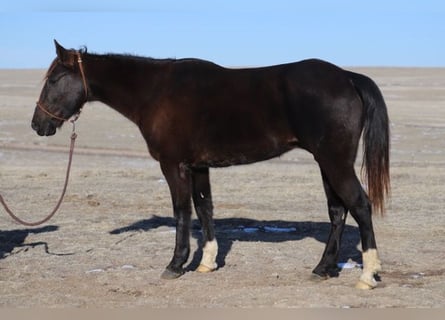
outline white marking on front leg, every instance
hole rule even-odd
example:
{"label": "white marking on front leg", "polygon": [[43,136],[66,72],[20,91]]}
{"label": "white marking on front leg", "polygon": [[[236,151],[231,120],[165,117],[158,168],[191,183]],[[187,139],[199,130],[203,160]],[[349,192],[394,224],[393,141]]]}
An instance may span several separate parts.
{"label": "white marking on front leg", "polygon": [[217,267],[216,259],[218,251],[218,245],[216,239],[211,240],[213,241],[208,241],[205,245],[203,249],[203,254],[200,265],[199,266],[197,270],[199,272],[204,272],[202,273],[214,271]]}
{"label": "white marking on front leg", "polygon": [[357,288],[364,289],[372,289],[377,286],[377,282],[374,277],[381,269],[381,262],[379,258],[378,259],[378,254],[376,249],[370,249],[365,252],[364,251],[362,255],[363,263],[363,271],[359,281],[356,286]]}

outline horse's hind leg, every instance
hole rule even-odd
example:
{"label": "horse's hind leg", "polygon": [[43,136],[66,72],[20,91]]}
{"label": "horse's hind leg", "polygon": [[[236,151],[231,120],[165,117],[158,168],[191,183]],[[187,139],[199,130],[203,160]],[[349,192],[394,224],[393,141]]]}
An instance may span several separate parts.
{"label": "horse's hind leg", "polygon": [[192,169],[192,196],[196,212],[202,226],[203,238],[203,255],[199,266],[197,270],[199,272],[211,272],[217,268],[216,259],[218,251],[218,245],[215,236],[213,221],[213,208],[210,183],[209,178],[209,169],[207,168]]}
{"label": "horse's hind leg", "polygon": [[325,161],[319,158],[318,161],[329,183],[333,190],[338,196],[356,221],[359,227],[363,254],[363,271],[359,281],[357,287],[363,289],[370,289],[376,287],[377,283],[374,276],[381,270],[381,264],[378,257],[376,243],[373,229],[371,213],[371,207],[370,202],[357,177],[356,177],[352,163],[347,161],[333,160],[337,158],[333,155],[329,161]]}
{"label": "horse's hind leg", "polygon": [[333,277],[338,276],[338,272],[339,270],[337,264],[341,244],[341,240],[345,225],[347,215],[347,211],[342,201],[335,193],[330,185],[328,180],[322,170],[322,175],[324,188],[327,198],[329,215],[331,223],[331,228],[328,240],[320,262],[313,271],[314,274],[322,278]]}

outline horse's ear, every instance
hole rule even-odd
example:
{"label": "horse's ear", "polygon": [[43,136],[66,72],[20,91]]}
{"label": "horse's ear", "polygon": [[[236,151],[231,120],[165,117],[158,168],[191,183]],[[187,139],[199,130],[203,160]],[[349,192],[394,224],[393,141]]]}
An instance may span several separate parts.
{"label": "horse's ear", "polygon": [[58,43],[57,40],[54,39],[54,42],[56,50],[57,57],[62,61],[65,59],[63,58],[67,56],[66,55],[67,50]]}
{"label": "horse's ear", "polygon": [[55,40],[54,41],[57,56],[60,62],[65,65],[71,67],[74,65],[74,59],[73,55],[71,51],[66,49],[62,46]]}

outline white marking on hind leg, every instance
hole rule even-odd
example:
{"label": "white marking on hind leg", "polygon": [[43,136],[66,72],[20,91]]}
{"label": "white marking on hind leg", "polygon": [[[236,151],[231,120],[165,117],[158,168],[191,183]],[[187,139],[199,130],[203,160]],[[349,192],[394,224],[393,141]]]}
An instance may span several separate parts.
{"label": "white marking on hind leg", "polygon": [[197,269],[198,272],[200,272],[204,273],[214,271],[217,267],[216,258],[218,251],[218,245],[216,239],[211,240],[213,241],[208,241],[205,245],[203,249],[203,255],[199,266]]}
{"label": "white marking on hind leg", "polygon": [[378,257],[377,249],[370,249],[365,252],[364,251],[362,255],[363,261],[363,271],[359,281],[356,286],[357,288],[364,289],[372,289],[377,286],[377,282],[375,279],[374,275],[381,271],[381,262]]}

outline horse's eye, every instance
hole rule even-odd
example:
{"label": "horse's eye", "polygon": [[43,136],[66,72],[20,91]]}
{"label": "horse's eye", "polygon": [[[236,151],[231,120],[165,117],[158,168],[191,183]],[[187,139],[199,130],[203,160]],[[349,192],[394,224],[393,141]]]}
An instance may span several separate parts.
{"label": "horse's eye", "polygon": [[58,81],[63,77],[66,75],[63,73],[58,75],[48,77],[48,81],[50,84],[54,84]]}
{"label": "horse's eye", "polygon": [[57,79],[53,78],[48,78],[48,83],[51,84],[55,84],[57,81]]}

